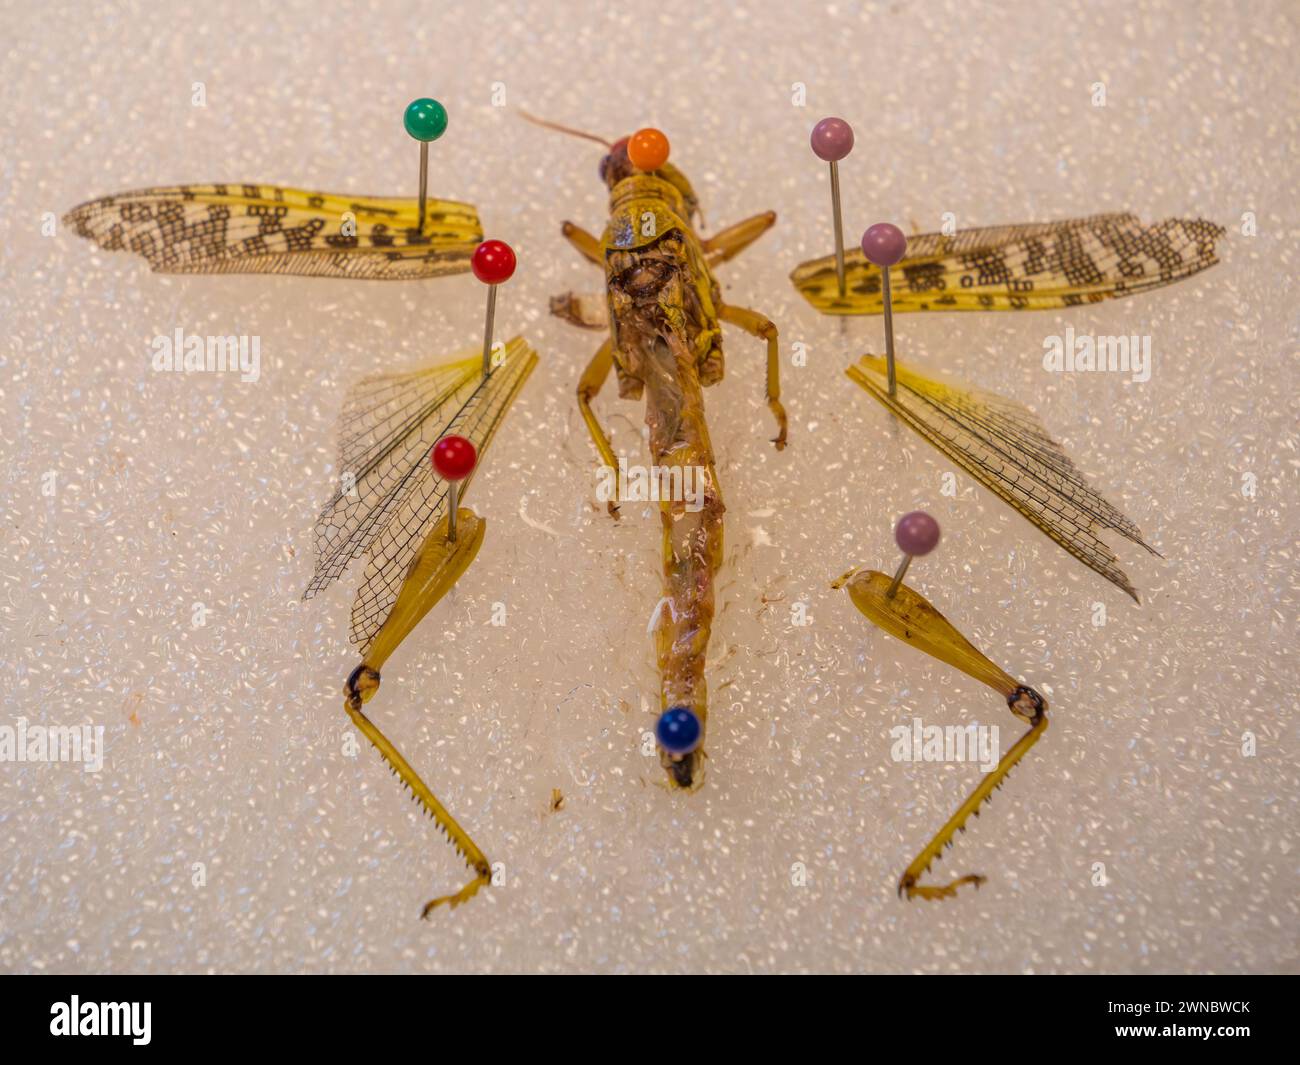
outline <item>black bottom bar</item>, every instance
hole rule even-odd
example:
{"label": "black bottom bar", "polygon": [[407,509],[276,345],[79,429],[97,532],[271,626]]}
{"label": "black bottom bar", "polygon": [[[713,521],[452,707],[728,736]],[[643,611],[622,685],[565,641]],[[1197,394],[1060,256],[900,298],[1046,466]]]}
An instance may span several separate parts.
{"label": "black bottom bar", "polygon": [[996,1049],[999,1057],[1130,1046],[1134,1053],[1185,1051],[1198,1045],[1218,1054],[1259,1053],[1281,1048],[1295,1030],[1294,984],[1265,977],[1025,977],[867,977],[831,991],[792,981],[750,981],[742,992],[745,1009],[734,1010],[737,989],[686,988],[677,981],[631,992],[611,979],[579,987],[568,981],[511,985],[459,978],[438,980],[348,976],[329,978],[274,976],[191,978],[161,977],[9,976],[0,987],[3,1049],[49,1051],[63,1044],[96,1053],[112,1044],[127,1049],[234,1051],[321,1053],[333,1061],[346,1052],[382,1053],[387,1061],[402,1052],[477,1057],[523,1040],[529,1048],[557,1053],[580,1044],[584,1054],[603,1059],[621,1044],[609,1026],[623,1027],[631,1044],[689,1039],[693,1058],[710,1052],[729,1057],[760,1038],[767,1053],[814,1053],[840,1044],[919,1058]]}

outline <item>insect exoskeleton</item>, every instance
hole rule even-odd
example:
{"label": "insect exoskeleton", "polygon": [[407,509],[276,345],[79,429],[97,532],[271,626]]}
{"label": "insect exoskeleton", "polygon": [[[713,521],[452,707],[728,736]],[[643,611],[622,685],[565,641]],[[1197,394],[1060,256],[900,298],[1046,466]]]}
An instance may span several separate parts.
{"label": "insect exoskeleton", "polygon": [[[651,625],[661,679],[655,741],[670,786],[693,790],[702,783],[707,710],[705,663],[714,612],[714,577],[723,560],[723,504],[704,410],[703,389],[724,377],[721,323],[730,323],[765,343],[767,354],[763,397],[776,422],[775,447],[785,448],[787,419],[780,398],[777,326],[760,313],[724,301],[712,269],[743,251],[776,222],[774,212],[763,212],[702,239],[695,230],[700,205],[688,179],[668,161],[669,143],[663,133],[649,127],[613,142],[576,130],[531,118],[538,124],[605,145],[598,173],[609,190],[609,219],[601,237],[565,221],[562,233],[584,257],[603,270],[609,337],[596,351],[577,385],[579,407],[605,468],[615,472],[615,491],[608,508],[616,518],[624,494],[623,465],[591,404],[614,370],[622,399],[644,399],[654,494],[625,497],[658,501],[664,550],[662,588]],[[572,293],[552,301],[552,312],[588,329],[603,325],[595,308]]]}

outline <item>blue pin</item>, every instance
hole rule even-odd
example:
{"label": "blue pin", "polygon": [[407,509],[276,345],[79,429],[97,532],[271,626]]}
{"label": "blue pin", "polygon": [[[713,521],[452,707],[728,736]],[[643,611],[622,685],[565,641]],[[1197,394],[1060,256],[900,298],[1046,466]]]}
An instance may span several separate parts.
{"label": "blue pin", "polygon": [[656,738],[660,746],[670,754],[683,756],[692,752],[698,747],[701,741],[702,729],[698,716],[690,709],[684,706],[677,706],[669,709],[661,715],[656,725]]}

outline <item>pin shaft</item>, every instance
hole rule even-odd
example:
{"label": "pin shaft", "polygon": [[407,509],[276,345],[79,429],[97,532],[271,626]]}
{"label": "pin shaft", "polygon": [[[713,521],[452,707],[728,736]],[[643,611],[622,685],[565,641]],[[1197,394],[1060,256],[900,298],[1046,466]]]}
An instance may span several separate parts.
{"label": "pin shaft", "polygon": [[483,351],[482,374],[485,379],[490,374],[496,304],[497,285],[488,285],[488,293],[485,324]]}
{"label": "pin shaft", "polygon": [[837,281],[840,298],[846,295],[846,275],[842,219],[841,198],[837,160],[831,160],[829,164],[833,214]]}
{"label": "pin shaft", "polygon": [[881,266],[883,308],[886,344],[887,378],[888,395],[892,397],[896,395],[896,380],[894,338],[892,316],[892,300],[890,276],[890,266]]}
{"label": "pin shaft", "polygon": [[418,231],[422,237],[426,214],[427,200],[428,158],[429,149],[427,141],[420,141],[420,148],[419,186],[418,203]]}
{"label": "pin shaft", "polygon": [[913,557],[911,554],[905,554],[902,561],[895,574],[889,588],[886,593],[886,597],[891,599],[895,597],[897,590],[901,584]]}
{"label": "pin shaft", "polygon": [[449,485],[449,505],[448,532],[447,541],[454,544],[457,539],[457,521],[459,498],[459,487],[457,482],[451,481]]}

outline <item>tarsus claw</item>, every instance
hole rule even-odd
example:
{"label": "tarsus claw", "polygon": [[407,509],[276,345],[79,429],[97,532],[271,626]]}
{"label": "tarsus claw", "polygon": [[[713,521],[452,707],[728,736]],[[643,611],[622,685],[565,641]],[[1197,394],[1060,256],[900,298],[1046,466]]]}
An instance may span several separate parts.
{"label": "tarsus claw", "polygon": [[442,896],[429,901],[422,907],[421,919],[427,919],[429,914],[438,906],[442,904],[447,904],[449,909],[453,909],[473,897],[481,887],[490,882],[490,875],[481,874],[463,887],[460,891],[453,895]]}
{"label": "tarsus claw", "polygon": [[984,875],[972,874],[959,878],[945,885],[931,886],[917,884],[914,877],[907,873],[900,879],[898,893],[901,898],[906,890],[907,899],[919,897],[929,900],[956,896],[958,887],[968,883],[974,885],[976,889],[988,879]]}

